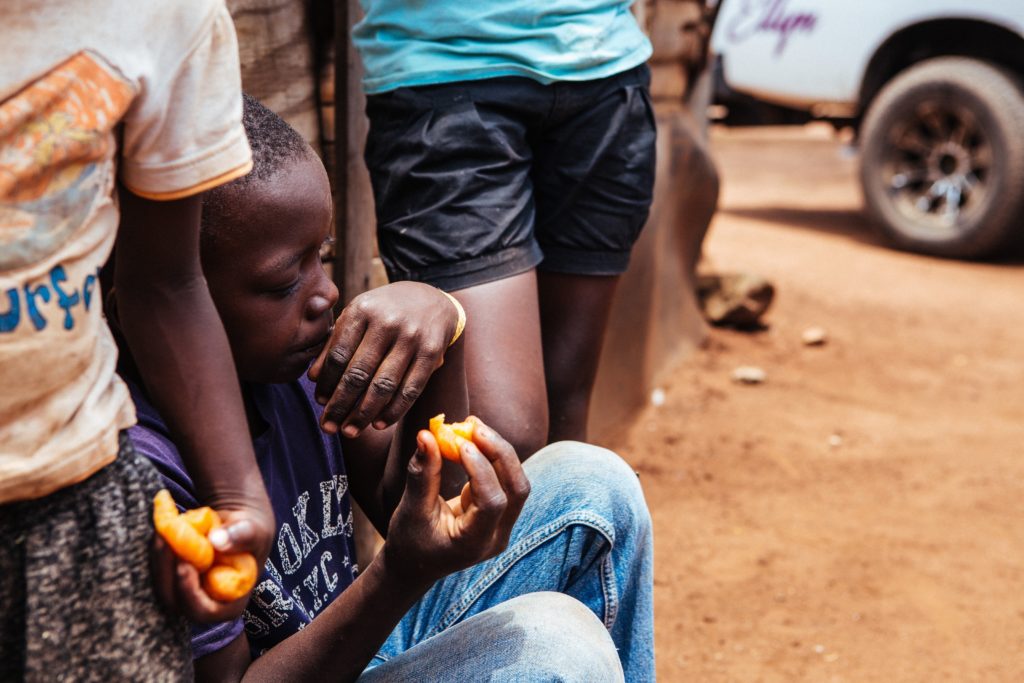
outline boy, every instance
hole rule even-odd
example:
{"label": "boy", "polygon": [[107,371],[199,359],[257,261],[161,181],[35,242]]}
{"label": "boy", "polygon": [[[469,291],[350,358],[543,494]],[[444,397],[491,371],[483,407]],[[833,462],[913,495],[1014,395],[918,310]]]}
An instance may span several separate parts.
{"label": "boy", "polygon": [[[302,375],[330,336],[331,310],[339,295],[319,263],[319,249],[331,231],[330,191],[323,165],[299,136],[274,114],[246,97],[243,120],[255,155],[253,173],[210,193],[204,206],[202,255],[211,290],[231,342],[258,459],[279,523],[277,541],[242,619],[194,630],[193,640],[198,680],[233,681],[240,679],[402,681],[465,680],[618,680],[653,681],[651,522],[634,473],[615,454],[580,443],[555,444],[522,466],[513,448],[480,421],[474,443],[462,448],[462,468],[443,474],[436,442],[426,430],[416,434],[416,451],[392,444],[395,430],[367,430],[356,440],[322,433],[312,383]],[[352,301],[369,319],[436,328],[447,338],[456,325],[456,310],[443,293],[421,283],[396,283]],[[131,432],[140,450],[154,461],[180,505],[197,504],[190,476],[160,418],[139,385],[132,386],[141,422]],[[465,414],[464,369],[458,340],[406,418],[408,425],[425,425],[428,416],[447,408],[453,418]],[[358,501],[385,538],[383,549],[362,572],[354,569],[349,495]],[[186,587],[198,582],[194,570],[180,579]],[[462,480],[468,475],[470,491],[458,496]]]}
{"label": "boy", "polygon": [[[152,397],[161,406],[195,475],[199,494],[230,520],[219,546],[268,554],[274,523],[252,451],[226,339],[203,280],[198,256],[199,192],[247,173],[251,157],[240,121],[240,86],[233,24],[222,2],[205,0],[165,3],[27,1],[3,2],[0,17],[0,477],[0,680],[169,680],[190,674],[185,625],[156,604],[148,554],[153,542],[151,502],[160,480],[150,465],[135,454],[124,432],[135,420],[129,393],[115,374],[116,349],[101,314],[98,273],[111,251],[118,225],[115,179],[125,183],[118,277],[123,290],[122,323]],[[222,619],[241,612],[244,600],[214,610]]]}
{"label": "boy", "polygon": [[[651,46],[628,9],[633,0],[521,0],[514,2],[450,0],[411,3],[400,0],[362,0],[365,16],[352,33],[362,59],[370,125],[365,154],[375,196],[378,242],[389,279],[422,281],[455,293],[477,329],[465,347],[471,409],[505,434],[524,458],[546,443],[567,439],[585,441],[589,404],[614,291],[647,215],[653,191],[655,127],[648,89]],[[336,348],[318,377],[317,395],[327,404],[327,423],[356,433],[368,423],[349,411],[362,383],[358,367],[350,363],[355,347]],[[399,386],[402,377],[384,377]]]}

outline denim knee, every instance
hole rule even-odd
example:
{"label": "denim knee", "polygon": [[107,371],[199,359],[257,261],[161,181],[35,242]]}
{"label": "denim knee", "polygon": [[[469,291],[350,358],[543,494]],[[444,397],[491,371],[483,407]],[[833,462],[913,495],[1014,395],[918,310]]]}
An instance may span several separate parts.
{"label": "denim knee", "polygon": [[598,683],[623,681],[624,677],[616,648],[607,630],[594,613],[579,601],[562,593],[550,592],[536,592],[515,598],[495,607],[492,611],[511,615],[512,623],[521,630],[524,657],[522,670],[508,673],[513,674],[509,680],[524,681],[584,681]]}
{"label": "denim knee", "polygon": [[575,441],[563,441],[546,446],[524,464],[532,486],[531,497],[551,496],[566,507],[589,510],[610,522],[615,530],[617,540],[621,541],[632,535],[648,536],[650,532],[651,524],[650,514],[636,473],[619,455],[607,449]]}
{"label": "denim knee", "polygon": [[623,683],[624,676],[621,662],[611,636],[593,612],[574,598],[556,592],[532,592],[510,599],[475,615],[385,661],[375,662],[358,679],[360,683],[418,683],[422,681],[514,681],[518,683]]}

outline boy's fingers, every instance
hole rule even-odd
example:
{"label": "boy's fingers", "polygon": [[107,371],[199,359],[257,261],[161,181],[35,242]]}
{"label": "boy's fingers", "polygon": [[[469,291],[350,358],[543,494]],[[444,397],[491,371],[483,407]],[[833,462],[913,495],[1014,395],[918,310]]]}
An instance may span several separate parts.
{"label": "boy's fingers", "polygon": [[367,327],[367,320],[356,312],[351,312],[349,307],[344,310],[336,322],[331,337],[310,369],[307,375],[317,383],[314,393],[317,402],[324,406],[330,399],[361,342]]}
{"label": "boy's fingers", "polygon": [[417,435],[417,450],[410,460],[407,469],[405,495],[409,497],[409,502],[416,508],[425,513],[432,509],[440,495],[441,477],[441,455],[435,438],[428,430],[421,430]]}
{"label": "boy's fingers", "polygon": [[462,442],[460,449],[460,456],[462,464],[467,473],[472,494],[471,503],[458,519],[463,521],[468,536],[492,538],[508,506],[508,498],[500,483],[495,469],[474,443],[467,440]]}
{"label": "boy's fingers", "polygon": [[[384,408],[389,405],[402,383],[411,359],[407,344],[398,343],[394,345],[381,364],[358,404],[350,414],[343,425],[342,432],[349,438],[356,436],[368,425],[375,420]],[[389,423],[382,426],[387,427]]]}
{"label": "boy's fingers", "polygon": [[[351,360],[341,375],[325,408],[321,421],[325,430],[329,433],[336,433],[346,421],[350,413],[367,390],[379,367],[390,347],[390,342],[384,340],[379,331],[369,329],[362,339]],[[351,438],[359,433],[350,431],[345,434]],[[325,374],[322,370],[321,380]]]}
{"label": "boy's fingers", "polygon": [[496,472],[500,484],[508,497],[508,504],[502,525],[510,530],[522,509],[530,493],[530,482],[514,449],[505,439],[474,415],[466,419],[474,424],[473,441],[483,455],[490,461]]}
{"label": "boy's fingers", "polygon": [[192,566],[185,562],[179,562],[176,569],[176,594],[182,610],[190,620],[201,623],[208,623],[227,620],[237,617],[244,609],[244,602],[240,605],[236,603],[220,603],[209,596],[202,588],[198,571]]}
{"label": "boy's fingers", "polygon": [[395,393],[391,401],[381,412],[374,424],[377,429],[384,428],[399,421],[406,413],[422,393],[434,370],[437,361],[430,357],[420,355],[416,357],[408,371],[399,388]]}

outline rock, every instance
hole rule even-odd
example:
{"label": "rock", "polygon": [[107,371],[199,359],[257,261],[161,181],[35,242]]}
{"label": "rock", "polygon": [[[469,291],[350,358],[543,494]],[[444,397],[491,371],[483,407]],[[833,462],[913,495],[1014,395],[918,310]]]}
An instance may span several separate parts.
{"label": "rock", "polygon": [[836,448],[842,445],[843,441],[842,436],[837,433],[832,433],[828,438],[828,445],[833,448]]}
{"label": "rock", "polygon": [[805,346],[819,346],[824,345],[827,341],[827,334],[826,330],[820,327],[809,327],[803,331],[801,338],[802,342]]}
{"label": "rock", "polygon": [[770,306],[774,297],[774,286],[762,276],[746,273],[702,275],[698,277],[697,290],[698,299],[706,319],[712,324],[750,330],[764,329],[761,319]]}
{"label": "rock", "polygon": [[652,392],[650,397],[650,401],[653,406],[658,407],[664,405],[666,399],[666,395],[664,390],[660,388],[655,388]]}
{"label": "rock", "polygon": [[732,373],[732,377],[733,381],[744,384],[762,384],[767,378],[766,372],[762,368],[755,366],[741,366],[734,369]]}

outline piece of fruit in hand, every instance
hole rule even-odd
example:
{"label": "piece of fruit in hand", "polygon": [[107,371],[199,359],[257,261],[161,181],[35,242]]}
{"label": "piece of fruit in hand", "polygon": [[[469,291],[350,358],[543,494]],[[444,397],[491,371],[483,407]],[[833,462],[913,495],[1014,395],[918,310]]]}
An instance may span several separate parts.
{"label": "piece of fruit in hand", "polygon": [[228,554],[216,553],[207,536],[211,530],[221,525],[221,518],[211,507],[204,507],[193,509],[180,513],[169,491],[163,488],[155,495],[153,517],[156,530],[172,549],[178,557],[192,565],[201,573],[203,589],[214,599],[223,602],[231,602],[245,596],[255,584],[258,574],[258,568],[255,558],[249,553]]}
{"label": "piece of fruit in hand", "polygon": [[446,414],[442,413],[429,420],[429,429],[437,441],[442,456],[453,461],[460,461],[459,451],[463,441],[472,440],[474,426],[473,422],[467,421],[452,423],[448,424],[444,422]]}

